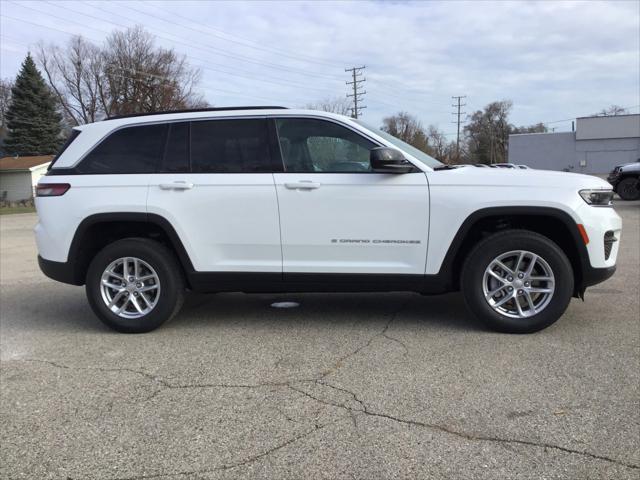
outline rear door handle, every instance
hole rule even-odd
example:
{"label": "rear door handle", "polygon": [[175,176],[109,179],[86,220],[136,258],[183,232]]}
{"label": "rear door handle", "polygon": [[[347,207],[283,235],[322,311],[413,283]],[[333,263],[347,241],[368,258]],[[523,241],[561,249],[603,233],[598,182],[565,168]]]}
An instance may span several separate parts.
{"label": "rear door handle", "polygon": [[322,185],[318,182],[306,181],[302,181],[289,183],[285,183],[285,188],[290,189],[308,189],[308,190],[321,188],[319,187]]}
{"label": "rear door handle", "polygon": [[161,184],[159,185],[160,189],[165,190],[186,190],[194,188],[194,184],[192,183],[181,181],[177,181],[172,183]]}

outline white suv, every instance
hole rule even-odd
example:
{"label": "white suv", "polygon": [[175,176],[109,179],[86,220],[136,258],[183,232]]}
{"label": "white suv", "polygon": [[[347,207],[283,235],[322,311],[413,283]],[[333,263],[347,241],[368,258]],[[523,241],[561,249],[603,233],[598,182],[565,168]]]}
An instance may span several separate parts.
{"label": "white suv", "polygon": [[573,297],[583,297],[586,288],[614,274],[622,221],[611,207],[612,187],[600,178],[560,172],[504,169],[449,168],[409,145],[358,120],[323,112],[266,107],[248,107],[141,115],[116,118],[78,127],[37,188],[38,224],[35,229],[41,269],[49,278],[76,285],[85,285],[90,305],[102,321],[120,332],[145,332],[155,329],[179,311],[186,289],[202,292],[341,292],[408,291],[430,294],[461,290],[469,309],[492,329],[520,333],[537,331],[557,321]]}

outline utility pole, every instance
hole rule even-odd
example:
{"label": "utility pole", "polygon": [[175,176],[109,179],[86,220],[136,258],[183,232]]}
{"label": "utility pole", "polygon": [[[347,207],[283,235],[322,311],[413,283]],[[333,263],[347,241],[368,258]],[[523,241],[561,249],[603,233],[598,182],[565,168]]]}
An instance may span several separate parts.
{"label": "utility pole", "polygon": [[457,103],[452,105],[454,108],[457,107],[457,112],[453,112],[452,114],[457,116],[457,122],[451,122],[453,123],[457,123],[456,151],[456,156],[459,161],[460,155],[460,151],[459,147],[460,139],[460,135],[461,115],[467,114],[465,112],[461,112],[461,107],[466,106],[466,104],[461,104],[461,100],[467,96],[452,96],[452,99],[457,100]]}
{"label": "utility pole", "polygon": [[347,94],[346,97],[353,98],[352,117],[353,118],[357,119],[361,113],[361,111],[367,107],[362,105],[361,104],[361,100],[366,91],[361,91],[362,85],[367,79],[362,78],[362,72],[367,66],[362,66],[360,67],[356,67],[345,69],[345,72],[352,72],[352,81],[348,82],[344,82],[348,85],[352,85],[353,94]]}

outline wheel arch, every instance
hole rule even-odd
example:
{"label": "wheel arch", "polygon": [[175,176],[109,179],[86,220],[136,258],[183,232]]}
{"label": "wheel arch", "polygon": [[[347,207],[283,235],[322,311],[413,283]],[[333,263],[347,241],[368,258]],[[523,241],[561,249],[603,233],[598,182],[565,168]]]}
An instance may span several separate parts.
{"label": "wheel arch", "polygon": [[95,214],[85,218],[77,228],[69,248],[68,258],[69,266],[72,270],[72,283],[79,285],[84,284],[86,273],[89,265],[96,253],[110,243],[123,238],[134,237],[150,238],[167,246],[175,253],[185,273],[185,278],[189,277],[188,273],[193,272],[194,268],[190,258],[179,236],[169,221],[160,215],[140,212],[115,212]]}
{"label": "wheel arch", "polygon": [[558,208],[548,207],[539,207],[517,206],[515,207],[491,207],[478,210],[469,215],[463,222],[450,245],[440,268],[440,275],[450,290],[458,290],[460,286],[460,276],[463,263],[474,245],[488,235],[506,229],[514,228],[530,230],[541,234],[551,239],[564,251],[572,265],[576,287],[573,296],[581,296],[584,290],[583,281],[585,271],[589,264],[588,252],[574,219],[566,212]]}

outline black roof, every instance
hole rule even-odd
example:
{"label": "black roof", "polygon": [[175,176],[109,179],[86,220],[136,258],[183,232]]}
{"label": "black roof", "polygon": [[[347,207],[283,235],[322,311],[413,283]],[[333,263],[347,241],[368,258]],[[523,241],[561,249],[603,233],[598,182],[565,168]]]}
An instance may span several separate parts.
{"label": "black roof", "polygon": [[127,114],[111,116],[107,117],[106,120],[145,116],[178,113],[207,112],[225,111],[246,110],[255,110],[278,109],[286,109],[286,107],[278,106],[236,106],[234,107],[221,107],[209,108],[187,109],[166,111],[162,111],[139,113]]}

